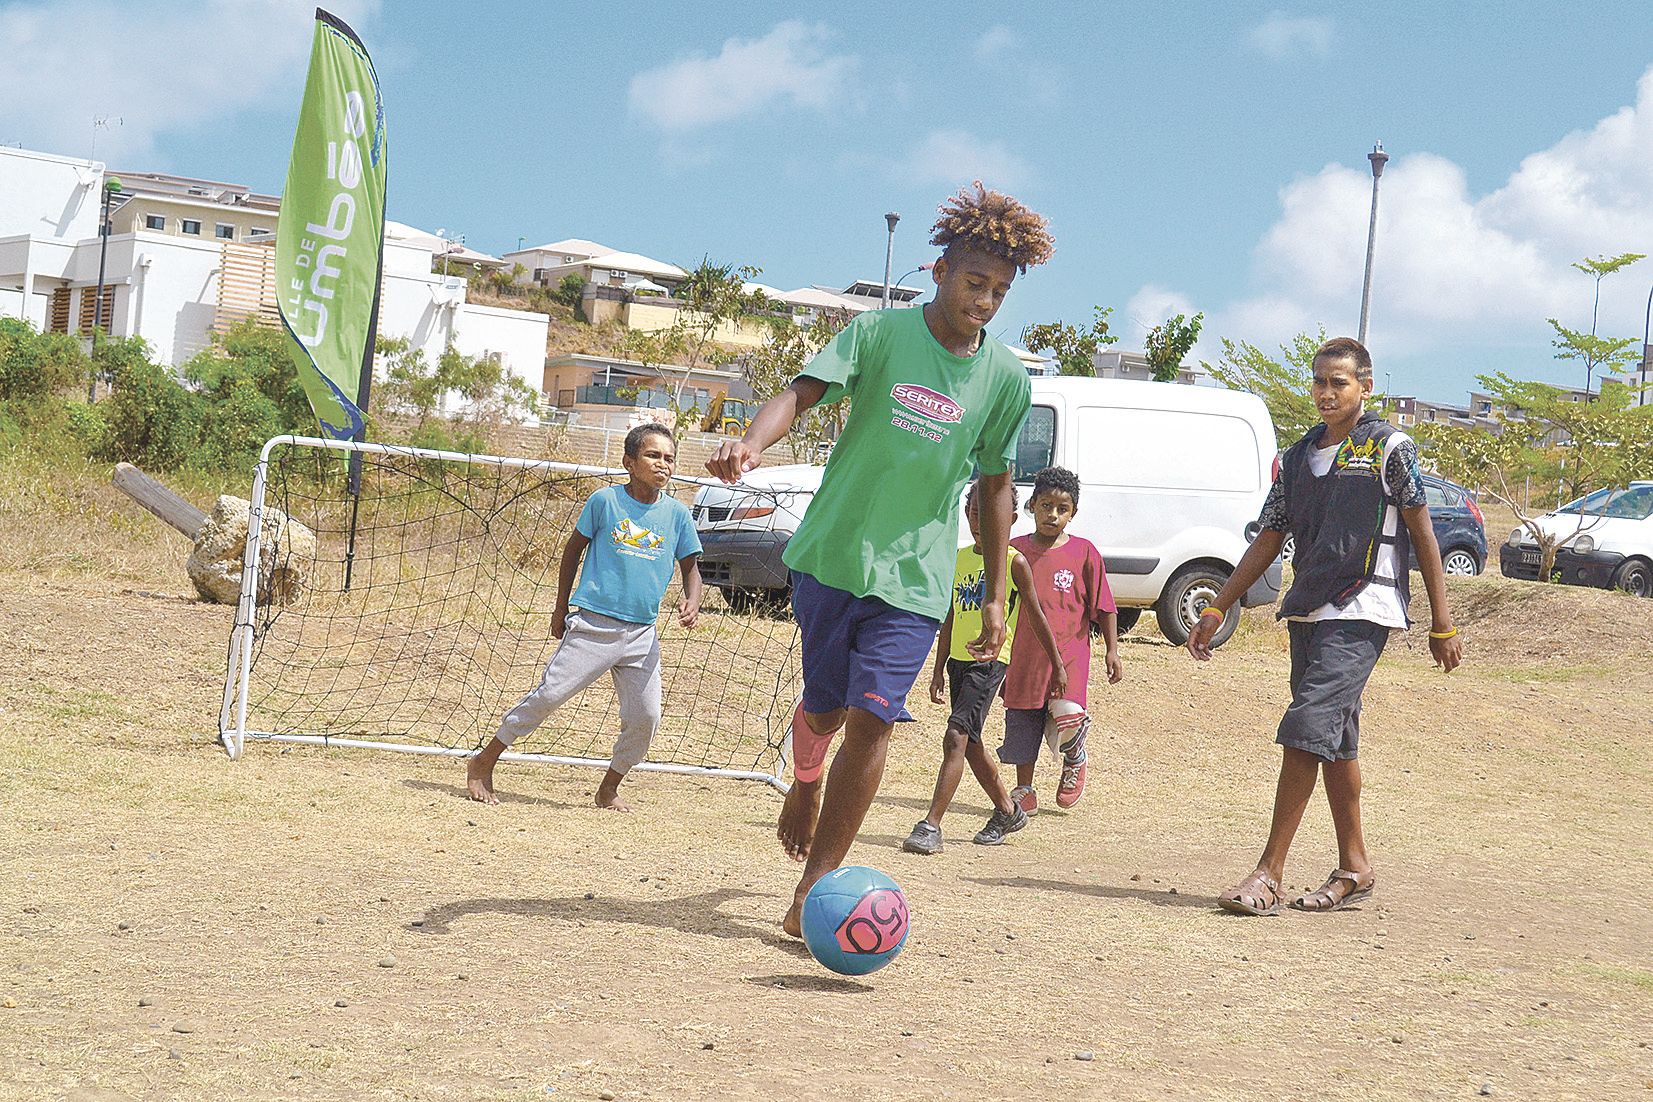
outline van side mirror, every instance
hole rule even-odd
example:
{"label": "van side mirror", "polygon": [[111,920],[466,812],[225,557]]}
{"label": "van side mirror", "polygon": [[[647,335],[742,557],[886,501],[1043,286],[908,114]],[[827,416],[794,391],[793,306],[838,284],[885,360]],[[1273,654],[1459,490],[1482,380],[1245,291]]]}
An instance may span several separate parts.
{"label": "van side mirror", "polygon": [[1255,519],[1246,525],[1244,529],[1244,534],[1245,538],[1248,543],[1254,542],[1262,530],[1260,522]]}

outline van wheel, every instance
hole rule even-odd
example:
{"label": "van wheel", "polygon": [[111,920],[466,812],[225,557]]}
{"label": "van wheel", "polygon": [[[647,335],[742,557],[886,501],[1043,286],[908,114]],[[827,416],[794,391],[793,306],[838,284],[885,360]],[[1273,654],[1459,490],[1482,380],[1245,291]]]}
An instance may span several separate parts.
{"label": "van wheel", "polygon": [[[1212,602],[1228,579],[1228,574],[1218,568],[1195,565],[1177,574],[1163,592],[1155,606],[1156,617],[1162,634],[1172,643],[1179,646],[1186,644],[1204,608]],[[1238,626],[1239,614],[1238,609],[1230,611],[1211,642],[1214,647],[1222,645],[1233,635]]]}
{"label": "van wheel", "polygon": [[1133,628],[1137,623],[1143,610],[1135,607],[1120,607],[1117,611],[1117,634],[1122,637]]}

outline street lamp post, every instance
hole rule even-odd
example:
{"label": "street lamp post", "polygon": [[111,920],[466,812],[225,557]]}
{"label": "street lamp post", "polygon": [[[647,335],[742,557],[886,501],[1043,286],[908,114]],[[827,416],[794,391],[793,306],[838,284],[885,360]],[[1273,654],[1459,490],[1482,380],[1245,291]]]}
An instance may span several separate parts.
{"label": "street lamp post", "polygon": [[1371,167],[1373,181],[1368,234],[1358,335],[1358,339],[1364,346],[1367,338],[1371,284],[1378,206],[1379,183],[1385,164],[1389,158],[1380,140],[1368,157]]}
{"label": "street lamp post", "polygon": [[891,275],[893,256],[893,237],[896,226],[900,219],[900,215],[895,212],[890,212],[885,215],[888,232],[887,241],[886,262],[882,301],[882,307],[888,309],[891,303]]}
{"label": "street lamp post", "polygon": [[1653,371],[1653,346],[1649,342],[1653,334],[1653,302],[1653,289],[1651,287],[1644,319],[1644,332],[1643,353],[1639,376],[1641,387],[1638,391],[1637,400],[1638,407],[1644,405],[1647,398],[1646,387],[1650,380],[1649,376]]}
{"label": "street lamp post", "polygon": [[110,219],[110,209],[112,198],[123,190],[119,177],[109,176],[105,182],[103,189],[103,208],[100,223],[100,258],[98,279],[95,297],[92,342],[93,365],[89,377],[88,402],[96,402],[98,333],[104,322],[103,313],[104,290],[106,274],[107,245],[111,230]]}

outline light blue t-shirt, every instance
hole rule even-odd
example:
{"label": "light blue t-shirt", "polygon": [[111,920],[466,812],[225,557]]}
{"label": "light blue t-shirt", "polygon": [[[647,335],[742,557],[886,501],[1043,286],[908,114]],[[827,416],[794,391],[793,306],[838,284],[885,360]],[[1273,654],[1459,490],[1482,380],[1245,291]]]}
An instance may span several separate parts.
{"label": "light blue t-shirt", "polygon": [[602,488],[589,498],[577,520],[577,531],[592,541],[585,555],[579,580],[570,602],[571,606],[634,623],[653,624],[678,560],[701,553],[702,547],[688,507],[665,493],[654,504],[643,504],[631,496],[622,485]]}

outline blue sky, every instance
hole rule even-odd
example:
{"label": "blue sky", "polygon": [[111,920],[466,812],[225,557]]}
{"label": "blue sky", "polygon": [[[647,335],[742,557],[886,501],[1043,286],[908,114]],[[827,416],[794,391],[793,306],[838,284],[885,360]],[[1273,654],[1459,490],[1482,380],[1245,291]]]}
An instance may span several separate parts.
{"label": "blue sky", "polygon": [[[1305,327],[1352,333],[1357,324],[1370,178],[1364,155],[1380,137],[1393,157],[1384,176],[1370,342],[1395,391],[1457,401],[1479,371],[1577,383],[1579,373],[1553,361],[1545,316],[1588,328],[1591,283],[1566,265],[1584,255],[1653,248],[1653,17],[1644,0],[1606,0],[1588,7],[1521,2],[1245,5],[1222,3],[905,4],[508,4],[340,0],[379,65],[391,125],[391,216],[429,229],[444,227],[491,253],[574,235],[686,264],[705,256],[763,267],[762,281],[784,287],[882,276],[885,210],[897,210],[896,274],[934,257],[925,240],[938,201],[977,175],[1049,216],[1059,247],[1053,262],[1019,280],[993,329],[1009,341],[1030,321],[1087,319],[1092,304],[1112,305],[1122,347],[1139,346],[1144,327],[1181,308],[1207,312],[1206,358],[1223,335],[1270,345]],[[0,142],[84,155],[98,114],[122,118],[96,137],[112,167],[174,171],[280,190],[309,46],[310,4],[263,1],[124,4],[0,2]],[[1601,331],[1640,338],[1652,259],[1603,284]]]}

